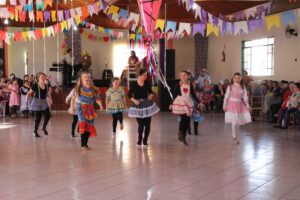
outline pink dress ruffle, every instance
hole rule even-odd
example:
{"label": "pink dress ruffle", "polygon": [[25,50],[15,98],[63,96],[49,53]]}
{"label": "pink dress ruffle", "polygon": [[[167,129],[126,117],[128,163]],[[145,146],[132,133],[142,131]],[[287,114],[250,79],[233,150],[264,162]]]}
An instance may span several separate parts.
{"label": "pink dress ruffle", "polygon": [[191,97],[185,96],[177,96],[172,105],[172,110],[173,114],[177,114],[180,115],[185,114],[189,116],[191,116],[193,111],[193,107],[194,105],[192,100]]}
{"label": "pink dress ruffle", "polygon": [[222,106],[228,110],[225,114],[225,122],[228,123],[242,125],[246,124],[251,122],[251,115],[248,109],[249,108],[250,108],[246,89],[242,89],[240,85],[233,85],[230,87],[228,87],[225,96],[224,102],[224,106]]}

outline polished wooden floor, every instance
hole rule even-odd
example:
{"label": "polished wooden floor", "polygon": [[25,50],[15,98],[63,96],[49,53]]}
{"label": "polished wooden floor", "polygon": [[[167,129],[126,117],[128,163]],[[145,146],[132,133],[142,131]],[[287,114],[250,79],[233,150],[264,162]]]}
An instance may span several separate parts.
{"label": "polished wooden floor", "polygon": [[230,135],[231,127],[225,125],[221,114],[207,115],[204,123],[200,127],[200,136],[188,136],[189,146],[185,146],[177,141],[177,132],[178,122],[175,116],[167,113],[161,113],[153,118],[152,129],[149,142],[150,146],[148,150],[138,150],[135,145],[136,133],[136,122],[132,119],[125,118],[125,129],[117,133],[116,137],[111,136],[111,120],[109,115],[100,114],[96,122],[98,137],[90,139],[91,151],[81,151],[79,137],[71,140],[70,131],[71,117],[65,113],[54,113],[48,128],[50,135],[36,139],[32,137],[33,119],[0,120],[0,200],[50,199],[57,200],[65,199],[88,200],[127,199],[125,200],[176,199],[188,200],[193,199],[229,200],[240,199],[282,199],[287,200],[300,199],[300,129],[275,130],[268,124],[256,122],[242,128],[240,136],[240,145],[236,146],[232,142]]}

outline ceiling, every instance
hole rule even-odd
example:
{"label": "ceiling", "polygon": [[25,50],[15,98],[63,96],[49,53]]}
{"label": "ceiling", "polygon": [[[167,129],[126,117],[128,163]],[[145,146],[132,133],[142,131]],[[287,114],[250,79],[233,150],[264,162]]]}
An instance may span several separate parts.
{"label": "ceiling", "polygon": [[[227,15],[241,11],[270,1],[266,0],[195,0],[199,5],[207,11],[216,16],[220,16],[218,14]],[[183,5],[179,6],[178,4],[178,0],[163,0],[162,5],[160,11],[159,18],[166,18],[173,21],[194,23],[200,20],[195,20],[193,11],[187,11]],[[107,18],[107,16],[101,12],[98,16],[95,15],[87,20],[99,26],[110,28],[123,28],[111,20]],[[274,6],[271,13],[276,13],[294,9],[300,8],[300,0],[293,3],[288,3],[288,0],[274,0]],[[137,4],[137,0],[105,0],[109,3],[130,11],[139,13],[139,9]],[[58,3],[58,9],[69,9],[73,7],[79,7],[85,5],[90,4],[94,2],[94,0],[73,0],[72,5],[70,1],[71,0],[67,0],[67,4],[62,3]],[[32,26],[32,23],[27,22],[23,23],[19,22],[15,22],[11,21],[9,26],[26,27]],[[35,23],[35,27],[42,27],[44,23]],[[55,3],[52,8],[52,9],[56,8]],[[47,23],[46,26],[51,25]]]}

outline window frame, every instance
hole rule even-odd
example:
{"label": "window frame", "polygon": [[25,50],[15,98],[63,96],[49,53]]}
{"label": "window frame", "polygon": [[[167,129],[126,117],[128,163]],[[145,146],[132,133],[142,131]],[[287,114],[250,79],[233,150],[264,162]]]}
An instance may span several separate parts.
{"label": "window frame", "polygon": [[[245,67],[244,62],[245,64],[245,59],[244,50],[246,49],[250,49],[250,50],[254,47],[255,47],[254,45],[249,47],[246,47],[246,42],[258,40],[268,39],[268,42],[269,40],[269,39],[273,39],[273,44],[269,44],[260,45],[257,46],[261,46],[272,47],[272,53],[273,55],[271,61],[271,68],[266,67],[265,69],[270,69],[271,71],[271,75],[252,75],[251,71],[252,69],[250,66],[250,73],[247,73],[250,75],[254,77],[273,77],[275,73],[275,38],[273,37],[263,37],[265,38],[260,38],[249,40],[244,40],[242,41],[241,50],[242,55],[241,64],[242,71],[245,71]],[[252,52],[250,52],[251,54],[252,56]],[[267,54],[269,54],[268,51]],[[251,59],[250,60],[251,62]],[[251,64],[250,65],[251,67]]]}

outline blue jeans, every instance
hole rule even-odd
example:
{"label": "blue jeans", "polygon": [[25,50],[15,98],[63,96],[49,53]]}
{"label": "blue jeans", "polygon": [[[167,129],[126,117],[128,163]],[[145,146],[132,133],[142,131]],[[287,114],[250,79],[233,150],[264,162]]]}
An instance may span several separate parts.
{"label": "blue jeans", "polygon": [[279,121],[279,125],[281,126],[284,119],[284,126],[282,127],[288,127],[289,123],[290,116],[291,114],[296,112],[297,110],[296,108],[292,108],[290,109],[286,108],[284,109],[280,112]]}

